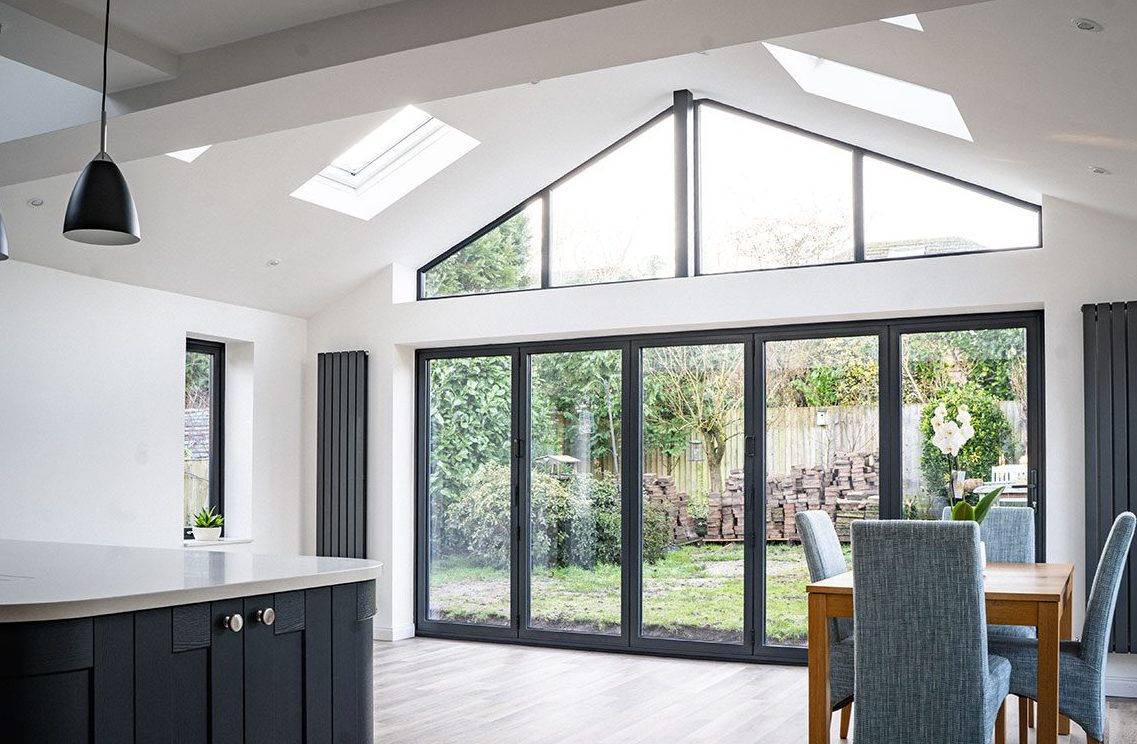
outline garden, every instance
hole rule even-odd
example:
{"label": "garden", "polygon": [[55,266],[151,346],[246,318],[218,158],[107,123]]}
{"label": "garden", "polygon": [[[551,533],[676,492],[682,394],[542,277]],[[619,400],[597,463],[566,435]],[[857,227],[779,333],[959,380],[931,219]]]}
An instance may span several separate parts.
{"label": "garden", "polygon": [[[743,344],[722,343],[644,349],[642,363],[642,471],[674,484],[665,499],[645,487],[642,502],[643,636],[742,643],[745,598],[741,510],[738,506],[737,534],[713,530],[731,507],[726,495],[743,461],[744,362]],[[616,348],[532,354],[529,358],[528,458],[526,519],[530,581],[528,628],[607,634],[621,633],[621,533],[622,353]],[[446,622],[510,625],[510,563],[514,495],[511,487],[512,357],[504,355],[434,359],[430,363],[429,510],[429,618]],[[903,339],[904,514],[911,518],[935,518],[945,502],[945,476],[954,467],[982,480],[996,465],[1021,462],[1025,454],[1025,339],[1021,329],[910,334]],[[849,461],[873,462],[878,451],[876,337],[775,342],[767,351],[767,488],[787,483],[778,507],[789,524],[793,509],[828,508],[837,520],[872,517],[878,495],[870,466],[850,471]],[[765,546],[765,641],[775,645],[801,645],[805,637],[807,567],[793,531],[771,532]],[[952,418],[966,411],[976,432],[952,463],[932,444],[936,408],[942,405]],[[768,507],[763,532],[776,518]]]}

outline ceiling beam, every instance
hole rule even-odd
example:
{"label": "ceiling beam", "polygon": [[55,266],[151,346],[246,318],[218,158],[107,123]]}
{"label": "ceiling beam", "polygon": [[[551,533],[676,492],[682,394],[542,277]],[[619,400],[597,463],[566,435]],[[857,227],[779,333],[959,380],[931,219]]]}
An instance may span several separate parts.
{"label": "ceiling beam", "polygon": [[[529,0],[406,0],[182,56],[178,77],[121,93],[115,98],[130,111],[111,122],[111,149],[117,160],[127,161],[200,145],[248,137],[403,106],[556,77],[910,13],[974,4],[978,0],[818,0],[808,3],[787,3],[776,0],[551,0],[537,4]],[[92,135],[88,127],[77,127],[0,145],[0,186],[77,171],[88,158]]]}
{"label": "ceiling beam", "polygon": [[[104,18],[55,0],[3,0],[0,4],[0,52],[6,57],[94,90],[101,89],[101,56],[104,28]],[[109,87],[112,92],[151,84],[172,78],[179,73],[179,56],[113,25],[113,15],[109,38]]]}

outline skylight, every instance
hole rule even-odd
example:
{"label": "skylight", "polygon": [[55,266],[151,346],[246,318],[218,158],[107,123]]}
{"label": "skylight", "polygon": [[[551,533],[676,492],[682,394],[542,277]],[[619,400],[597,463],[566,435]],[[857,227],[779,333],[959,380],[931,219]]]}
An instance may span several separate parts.
{"label": "skylight", "polygon": [[966,140],[974,141],[952,96],[946,93],[863,69],[764,42],[768,50],[805,92]]}
{"label": "skylight", "polygon": [[180,160],[187,163],[192,163],[212,146],[210,144],[198,147],[166,153],[167,156]]}
{"label": "skylight", "polygon": [[924,29],[916,13],[881,19],[883,22],[903,27],[922,32]]}
{"label": "skylight", "polygon": [[294,197],[365,220],[369,220],[456,161],[479,144],[477,140],[435,118],[414,106],[408,106],[389,119],[342,154],[290,195]]}

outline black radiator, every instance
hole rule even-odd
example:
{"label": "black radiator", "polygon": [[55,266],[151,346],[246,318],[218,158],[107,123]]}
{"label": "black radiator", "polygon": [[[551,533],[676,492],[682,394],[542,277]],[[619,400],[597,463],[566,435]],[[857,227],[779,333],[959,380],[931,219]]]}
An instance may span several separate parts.
{"label": "black radiator", "polygon": [[[1101,551],[1114,518],[1121,512],[1137,510],[1137,453],[1132,452],[1137,443],[1137,301],[1083,305],[1086,481],[1086,590],[1088,594]],[[1137,551],[1130,553],[1128,570],[1123,578],[1114,619],[1111,650],[1120,653],[1137,652]]]}
{"label": "black radiator", "polygon": [[364,558],[366,554],[367,509],[368,357],[365,351],[326,352],[318,354],[317,479],[317,555]]}

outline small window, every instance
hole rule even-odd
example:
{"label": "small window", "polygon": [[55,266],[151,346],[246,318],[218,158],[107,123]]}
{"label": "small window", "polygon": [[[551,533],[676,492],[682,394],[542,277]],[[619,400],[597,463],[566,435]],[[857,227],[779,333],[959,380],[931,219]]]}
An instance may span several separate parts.
{"label": "small window", "polygon": [[699,108],[700,210],[700,274],[848,262],[854,261],[852,150],[710,105]]}
{"label": "small window", "polygon": [[675,133],[673,116],[668,115],[650,125],[554,187],[550,193],[551,235],[551,283],[555,286],[589,284],[675,276]]}
{"label": "small window", "polygon": [[1040,246],[1040,208],[1027,205],[876,157],[866,156],[864,160],[865,257],[869,260],[901,257],[936,255]]}
{"label": "small window", "polygon": [[540,287],[542,219],[543,201],[537,199],[428,269],[423,271],[423,297],[433,297],[478,294]]}
{"label": "small window", "polygon": [[188,339],[186,345],[185,371],[184,431],[184,538],[192,538],[191,528],[193,515],[204,507],[212,507],[223,514],[224,369],[225,347],[221,343]]}

